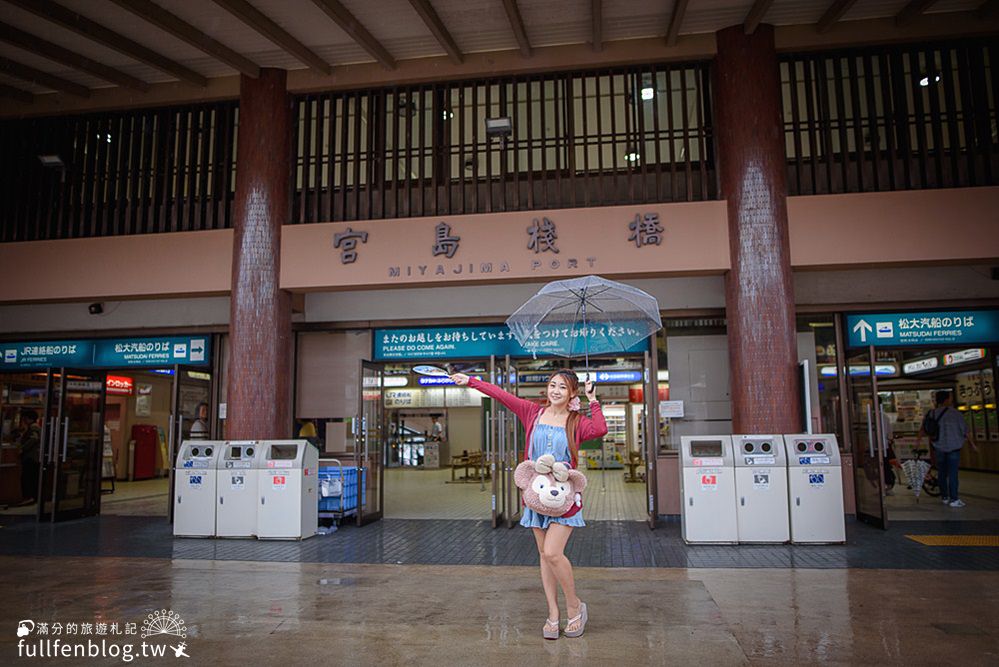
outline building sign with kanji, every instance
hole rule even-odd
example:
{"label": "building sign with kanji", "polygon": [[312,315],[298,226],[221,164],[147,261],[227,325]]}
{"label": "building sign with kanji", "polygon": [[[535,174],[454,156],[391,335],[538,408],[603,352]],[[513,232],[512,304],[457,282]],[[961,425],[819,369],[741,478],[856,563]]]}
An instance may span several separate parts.
{"label": "building sign with kanji", "polygon": [[[400,360],[465,359],[509,355],[515,357],[545,356],[545,351],[554,342],[572,337],[590,335],[597,339],[623,332],[627,326],[592,324],[587,329],[577,328],[548,328],[540,332],[536,340],[528,341],[528,345],[522,347],[505,325],[495,325],[405,328],[401,329],[375,329],[373,340],[373,361]],[[629,353],[640,353],[648,348],[648,341],[640,341],[624,352]]]}

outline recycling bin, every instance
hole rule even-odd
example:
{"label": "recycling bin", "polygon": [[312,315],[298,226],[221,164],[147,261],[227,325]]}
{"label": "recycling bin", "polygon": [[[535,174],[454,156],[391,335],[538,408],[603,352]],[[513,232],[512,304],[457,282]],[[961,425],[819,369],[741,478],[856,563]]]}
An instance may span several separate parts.
{"label": "recycling bin", "polygon": [[794,434],[784,436],[788,461],[788,484],[790,508],[790,537],[792,543],[845,543],[845,524],[841,459],[836,436],[831,434]]}
{"label": "recycling bin", "polygon": [[705,543],[730,544],[738,542],[738,533],[735,496],[735,471],[731,436],[681,436],[681,499],[682,507],[681,516],[682,536],[685,542],[691,544]]}
{"label": "recycling bin", "polygon": [[735,460],[736,506],[739,541],[743,543],[785,543],[790,539],[787,462],[783,437],[779,435],[732,435]]}
{"label": "recycling bin", "polygon": [[258,480],[257,539],[305,539],[314,535],[318,528],[318,449],[306,440],[265,440],[260,443],[262,447]]}
{"label": "recycling bin", "polygon": [[258,460],[263,449],[257,441],[227,441],[217,461],[216,481],[217,485],[216,532],[217,537],[244,538],[255,536],[257,529],[258,485],[259,467]]}
{"label": "recycling bin", "polygon": [[175,536],[204,537],[211,537],[215,535],[216,527],[216,461],[225,444],[221,441],[184,440],[179,448],[174,469],[174,525],[173,532]]}

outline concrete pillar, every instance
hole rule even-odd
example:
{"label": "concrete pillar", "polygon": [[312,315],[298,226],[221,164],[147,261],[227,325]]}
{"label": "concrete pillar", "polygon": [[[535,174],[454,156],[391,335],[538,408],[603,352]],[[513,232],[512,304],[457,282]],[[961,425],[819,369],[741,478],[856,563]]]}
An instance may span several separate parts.
{"label": "concrete pillar", "polygon": [[291,122],[291,104],[286,89],[286,71],[264,68],[257,79],[241,75],[234,218],[234,241],[230,325],[230,348],[227,395],[227,437],[234,439],[288,438],[291,430],[291,295],[279,289],[281,227],[287,220],[290,200],[289,189]]}
{"label": "concrete pillar", "polygon": [[786,206],[786,163],[782,126],[779,72],[772,25],[760,25],[753,35],[746,35],[741,24],[718,32],[713,91],[720,185],[728,206],[731,268],[726,280],[726,309],[730,355],[733,428],[736,433],[791,433],[800,431],[795,315]]}

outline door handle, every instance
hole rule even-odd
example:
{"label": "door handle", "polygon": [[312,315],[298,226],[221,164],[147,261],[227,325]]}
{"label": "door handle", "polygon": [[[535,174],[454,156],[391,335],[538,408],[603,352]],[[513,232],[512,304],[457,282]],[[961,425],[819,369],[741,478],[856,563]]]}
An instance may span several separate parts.
{"label": "door handle", "polygon": [[68,437],[69,417],[66,417],[64,421],[63,432],[63,437],[62,462],[66,462],[68,446]]}
{"label": "door handle", "polygon": [[56,418],[50,416],[44,451],[45,460],[41,463],[51,463],[55,458],[54,452],[56,439],[55,428]]}
{"label": "door handle", "polygon": [[265,503],[265,497],[261,497],[261,504],[264,505]]}
{"label": "door handle", "polygon": [[691,497],[688,499],[688,503],[691,508],[694,504],[694,500],[693,497]]}
{"label": "door handle", "polygon": [[871,406],[869,403],[866,410],[868,434],[869,454],[870,458],[875,458],[873,427]]}
{"label": "door handle", "polygon": [[745,497],[741,497],[740,500],[740,504],[741,506],[745,506]]}
{"label": "door handle", "polygon": [[220,496],[219,501],[220,505],[223,504],[224,504],[224,497],[222,496]]}
{"label": "door handle", "polygon": [[800,497],[796,497],[796,506],[801,506]]}

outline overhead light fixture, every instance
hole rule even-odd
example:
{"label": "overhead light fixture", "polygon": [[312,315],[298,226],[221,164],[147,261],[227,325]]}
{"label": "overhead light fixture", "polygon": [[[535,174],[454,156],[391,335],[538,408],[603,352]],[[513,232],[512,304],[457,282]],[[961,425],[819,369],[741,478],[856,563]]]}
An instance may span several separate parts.
{"label": "overhead light fixture", "polygon": [[653,99],[655,95],[655,90],[650,86],[641,88],[641,99],[644,101],[648,101]]}
{"label": "overhead light fixture", "polygon": [[[923,87],[928,87],[930,82],[930,76],[925,76],[919,80],[919,85]],[[936,82],[940,82],[942,77],[938,74],[932,76],[935,83]]]}
{"label": "overhead light fixture", "polygon": [[446,121],[452,119],[454,115],[453,111],[446,109],[442,111],[443,120],[445,120]]}
{"label": "overhead light fixture", "polygon": [[640,162],[640,156],[638,152],[634,149],[630,149],[624,156],[626,161],[631,163],[636,164]]}
{"label": "overhead light fixture", "polygon": [[485,118],[485,127],[486,135],[492,137],[496,136],[501,137],[506,137],[512,135],[512,122],[510,117],[498,117],[494,118]]}
{"label": "overhead light fixture", "polygon": [[46,155],[39,155],[37,156],[43,166],[49,168],[64,168],[65,166],[64,162],[58,154],[48,154]]}

